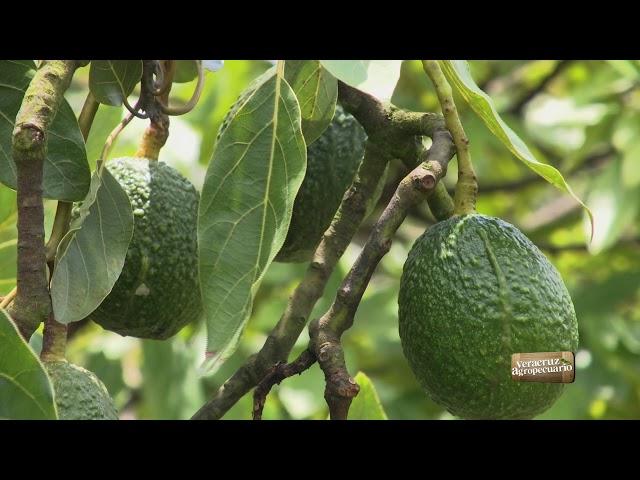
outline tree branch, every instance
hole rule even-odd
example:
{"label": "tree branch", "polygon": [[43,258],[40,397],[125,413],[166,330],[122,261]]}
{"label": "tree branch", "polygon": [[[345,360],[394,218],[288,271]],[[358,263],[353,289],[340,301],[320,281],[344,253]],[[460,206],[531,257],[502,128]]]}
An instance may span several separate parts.
{"label": "tree branch", "polygon": [[437,60],[422,60],[423,67],[433,84],[442,109],[446,125],[453,138],[456,147],[458,167],[458,178],[454,200],[454,212],[460,214],[475,212],[476,200],[478,189],[477,179],[473,167],[468,146],[469,142],[460,120],[452,94],[452,90],[441,69]]}
{"label": "tree branch", "polygon": [[308,350],[304,350],[298,358],[289,364],[282,362],[273,366],[272,369],[258,385],[254,390],[253,411],[253,420],[262,420],[262,414],[266,399],[270,391],[274,385],[279,384],[285,379],[295,375],[300,374],[312,366],[315,362],[315,357],[312,352]]}
{"label": "tree branch", "polygon": [[43,168],[47,146],[47,133],[63,100],[65,92],[78,65],[77,61],[44,60],[35,74],[26,92],[20,109],[17,115],[13,133],[12,152],[17,170],[18,241],[17,288],[16,298],[9,309],[9,313],[16,323],[21,333],[27,341],[42,321],[46,319],[51,312],[51,302],[48,290],[44,225],[44,211],[42,195],[43,187]]}
{"label": "tree branch", "polygon": [[[244,395],[261,382],[272,370],[274,365],[286,361],[297,339],[303,330],[316,303],[323,294],[326,284],[338,261],[348,246],[364,218],[367,208],[388,163],[393,158],[399,158],[414,168],[425,153],[425,148],[415,135],[417,130],[423,135],[440,138],[446,138],[442,131],[446,130],[442,116],[429,114],[402,114],[394,106],[384,105],[373,97],[339,82],[339,99],[345,109],[353,115],[366,130],[368,138],[365,156],[352,185],[347,191],[331,224],[325,233],[303,278],[294,291],[282,316],[258,353],[252,356],[232,375],[209,401],[194,415],[192,419],[219,419]],[[407,128],[399,119],[408,117],[412,126]]]}
{"label": "tree branch", "polygon": [[359,388],[347,369],[341,343],[342,334],[351,327],[360,301],[379,262],[390,249],[394,234],[404,220],[410,208],[425,200],[434,190],[437,183],[446,173],[447,165],[453,154],[453,143],[450,138],[440,140],[436,148],[431,149],[426,161],[417,167],[401,181],[393,197],[374,227],[358,258],[343,281],[332,305],[325,315],[310,325],[310,349],[315,355],[325,375],[326,384],[325,398],[329,406],[331,419],[347,419],[348,412],[352,399],[357,395]]}
{"label": "tree branch", "polygon": [[432,194],[440,179],[446,174],[447,166],[455,151],[451,137],[447,135],[434,135],[434,144],[427,154],[425,162],[420,164],[401,181],[389,203],[373,228],[367,241],[358,258],[343,281],[332,305],[325,315],[310,325],[309,329],[311,341],[308,348],[294,362],[274,367],[273,372],[266,377],[254,394],[254,419],[260,419],[266,396],[273,385],[292,375],[300,373],[310,367],[317,359],[325,375],[326,385],[325,398],[329,406],[331,419],[346,419],[352,399],[358,392],[358,386],[348,373],[341,344],[341,335],[351,326],[360,301],[379,262],[388,251],[395,233],[404,220],[409,210]]}

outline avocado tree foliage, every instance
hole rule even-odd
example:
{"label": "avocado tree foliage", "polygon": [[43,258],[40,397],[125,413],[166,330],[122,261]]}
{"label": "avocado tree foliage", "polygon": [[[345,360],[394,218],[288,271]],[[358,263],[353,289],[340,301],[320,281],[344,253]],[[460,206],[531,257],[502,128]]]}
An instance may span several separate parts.
{"label": "avocado tree foliage", "polygon": [[[371,382],[363,373],[351,376],[342,343],[378,264],[390,249],[394,235],[412,209],[425,202],[437,221],[475,213],[478,183],[470,155],[469,142],[453,100],[455,89],[499,141],[538,176],[578,199],[557,169],[536,159],[524,142],[500,117],[490,98],[475,84],[465,61],[421,61],[443,112],[414,112],[389,103],[400,74],[401,61],[279,60],[245,89],[226,115],[219,132],[209,132],[216,142],[200,195],[192,184],[158,159],[170,132],[170,116],[188,115],[199,102],[206,76],[223,67],[221,61],[129,60],[0,61],[0,111],[5,121],[0,127],[0,182],[15,190],[18,233],[16,287],[1,300],[0,416],[10,418],[115,418],[102,382],[84,368],[65,363],[66,338],[72,325],[90,318],[111,331],[143,338],[165,339],[202,316],[207,326],[207,343],[201,374],[216,372],[235,350],[247,324],[263,278],[273,261],[307,261],[306,270],[261,348],[251,355],[193,415],[194,419],[219,419],[248,392],[254,390],[253,418],[260,418],[271,387],[318,364],[325,377],[325,398],[332,419],[363,418],[365,405],[375,418],[386,418]],[[332,273],[384,188],[390,163],[400,160],[405,174],[394,183],[390,199],[371,229],[357,258],[334,292],[325,291]],[[149,122],[133,159],[110,159],[110,153],[118,136],[134,118]],[[76,69],[88,66],[90,73],[84,106],[77,119],[64,97]],[[101,106],[123,106],[129,114],[103,139],[101,151],[94,146]],[[92,406],[89,413],[69,410],[69,389],[77,387]],[[173,84],[195,81],[193,95],[182,105],[170,97]],[[58,201],[55,218],[46,244],[43,199]],[[458,174],[453,198],[441,182],[455,154]],[[27,342],[40,325],[45,324],[39,362]],[[310,318],[315,305],[327,293],[334,300],[320,318]],[[309,331],[309,345],[295,358],[289,357],[304,328]],[[0,214],[10,200],[0,197]],[[312,226],[308,241],[301,231]],[[355,418],[349,411],[357,403]]]}

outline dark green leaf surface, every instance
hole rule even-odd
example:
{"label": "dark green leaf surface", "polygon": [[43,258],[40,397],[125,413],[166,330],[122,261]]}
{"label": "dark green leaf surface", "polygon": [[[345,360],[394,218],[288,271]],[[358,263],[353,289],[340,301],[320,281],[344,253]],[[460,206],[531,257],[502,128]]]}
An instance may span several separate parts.
{"label": "dark green leaf surface", "polygon": [[129,199],[126,193],[106,168],[94,174],[90,193],[78,210],[78,215],[72,222],[69,231],[59,246],[56,258],[56,265],[51,284],[51,294],[54,313],[58,322],[65,324],[81,320],[95,310],[112,289],[122,270],[133,231],[133,216]]}
{"label": "dark green leaf surface", "polygon": [[43,366],[29,346],[18,332],[15,326],[4,311],[0,308],[0,419],[57,419],[53,390]]}
{"label": "dark green leaf surface", "polygon": [[[70,201],[79,201],[87,194],[90,181],[90,172],[82,136],[72,109],[67,102],[63,101],[48,133],[47,154],[44,165],[43,194],[45,198]],[[35,72],[33,62],[29,61],[0,61],[0,181],[14,190],[17,186],[16,167],[12,157],[12,134],[15,123],[15,118],[19,110],[27,87]]]}
{"label": "dark green leaf surface", "polygon": [[284,242],[291,218],[293,203],[304,176],[306,165],[306,148],[301,129],[300,110],[294,92],[285,80],[275,74],[266,76],[240,106],[219,140],[205,178],[200,205],[198,230],[199,244],[200,279],[208,330],[207,369],[212,371],[233,352],[251,311],[253,298],[264,273]]}
{"label": "dark green leaf surface", "polygon": [[125,98],[129,96],[141,78],[142,74],[142,60],[92,60],[90,67],[89,86],[92,93],[99,102],[107,105],[116,106],[122,105]]}

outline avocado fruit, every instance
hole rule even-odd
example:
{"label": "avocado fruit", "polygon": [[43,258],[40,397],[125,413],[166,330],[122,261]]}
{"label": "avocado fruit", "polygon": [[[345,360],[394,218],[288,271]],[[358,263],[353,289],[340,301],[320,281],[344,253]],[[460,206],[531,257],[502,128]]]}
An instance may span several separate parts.
{"label": "avocado fruit", "polygon": [[115,406],[105,386],[95,374],[81,367],[63,360],[43,362],[51,380],[55,396],[55,401],[59,419],[64,420],[117,420],[118,416]]}
{"label": "avocado fruit", "polygon": [[563,392],[564,385],[559,383],[518,382],[511,379],[511,356],[515,353],[570,351],[575,352],[578,346],[578,325],[572,301],[560,274],[539,249],[516,227],[498,218],[478,214],[456,215],[431,227],[416,240],[404,265],[399,292],[399,331],[404,354],[417,380],[432,399],[458,417],[474,419],[530,419],[550,408]]}
{"label": "avocado fruit", "polygon": [[367,136],[363,128],[352,115],[347,112],[338,104],[332,121],[323,133],[307,149],[307,167],[306,174],[295,200],[290,225],[286,239],[275,259],[280,262],[302,262],[310,260],[325,231],[329,227],[346,191],[352,183],[363,158]]}
{"label": "avocado fruit", "polygon": [[193,184],[173,168],[165,163],[148,159],[131,157],[115,159],[107,163],[106,167],[127,193],[132,207],[134,219],[134,230],[123,269],[111,292],[91,315],[91,319],[106,329],[124,336],[162,340],[171,337],[187,324],[198,319],[202,311],[198,280],[197,247],[197,222],[199,195]]}

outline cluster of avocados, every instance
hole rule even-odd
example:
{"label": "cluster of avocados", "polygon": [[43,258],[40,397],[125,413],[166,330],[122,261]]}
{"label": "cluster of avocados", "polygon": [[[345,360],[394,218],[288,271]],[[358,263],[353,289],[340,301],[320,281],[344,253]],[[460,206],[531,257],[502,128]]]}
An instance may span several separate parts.
{"label": "cluster of avocados", "polygon": [[[186,325],[199,319],[202,313],[197,270],[197,222],[199,194],[193,184],[173,168],[163,162],[144,158],[128,157],[110,160],[105,166],[128,194],[134,217],[134,230],[122,271],[112,290],[90,317],[94,321],[106,329],[125,336],[159,340],[170,338]],[[285,262],[296,262],[308,260],[331,221],[346,190],[352,182],[363,156],[366,135],[355,119],[338,105],[333,120],[321,137],[309,146],[307,174],[295,201],[289,234],[276,260]],[[60,419],[117,419],[117,414],[105,387],[93,373],[65,361],[45,362],[54,386]],[[245,91],[231,108],[219,131],[221,136],[234,112],[246,96]]]}
{"label": "cluster of avocados", "polygon": [[[399,330],[403,351],[416,378],[431,398],[459,417],[478,419],[490,418],[511,419],[532,418],[549,408],[563,392],[563,384],[518,382],[511,380],[511,354],[530,352],[576,351],[578,342],[577,322],[571,298],[557,270],[529,239],[514,226],[497,218],[475,214],[456,215],[431,227],[414,243],[403,268],[398,299]],[[111,292],[89,317],[106,329],[124,336],[161,340],[169,338],[190,322],[197,321],[202,312],[197,273],[197,224],[199,193],[185,177],[163,162],[140,158],[119,158],[105,165],[125,190],[133,207],[134,231],[122,272]],[[295,201],[289,232],[275,260],[283,262],[308,261],[331,222],[362,161],[367,136],[360,124],[338,104],[328,129],[307,148],[307,173]],[[64,361],[45,363],[53,382],[60,418],[81,419],[113,419],[118,417],[105,387],[93,373]],[[220,127],[218,138],[223,134],[231,118],[250,91],[250,87],[239,97]]]}

